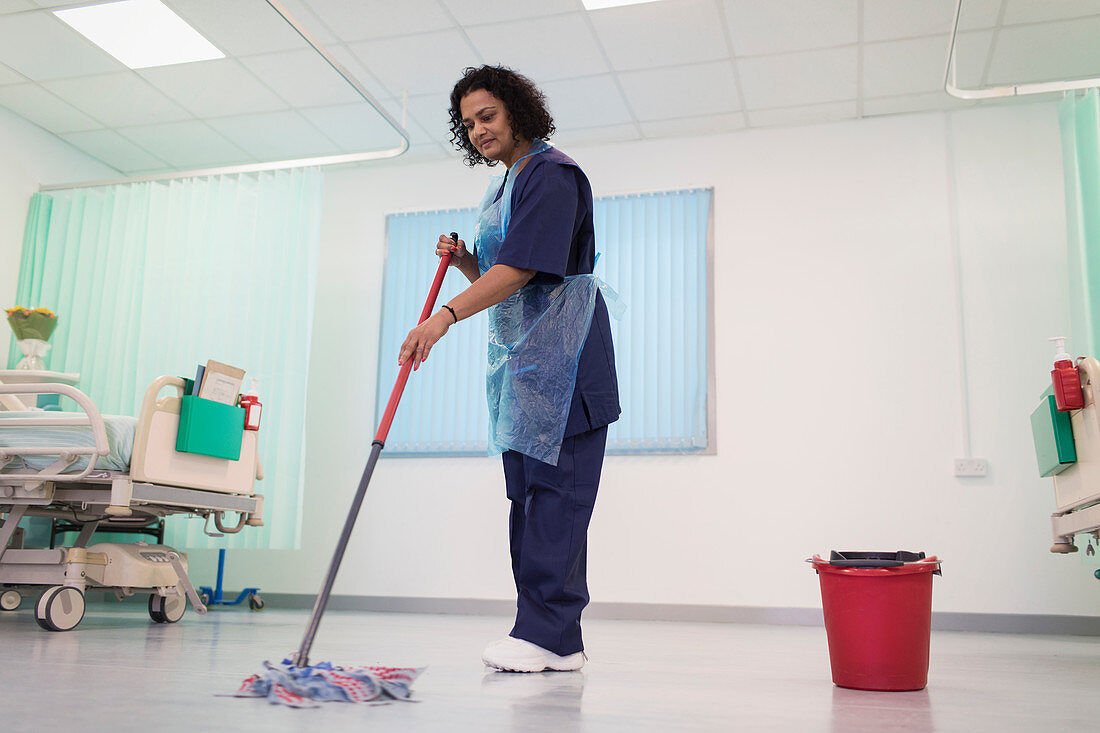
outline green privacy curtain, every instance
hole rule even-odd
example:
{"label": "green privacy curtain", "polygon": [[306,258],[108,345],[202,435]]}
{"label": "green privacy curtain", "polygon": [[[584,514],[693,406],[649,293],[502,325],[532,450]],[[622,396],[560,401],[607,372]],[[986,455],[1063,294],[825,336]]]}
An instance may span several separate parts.
{"label": "green privacy curtain", "polygon": [[[45,192],[31,198],[17,290],[17,305],[50,308],[60,316],[46,363],[51,370],[81,374],[79,385],[105,414],[137,415],[146,386],[159,375],[194,376],[196,365],[212,359],[246,369],[245,387],[256,376],[264,409],[258,445],[266,477],[256,487],[265,497],[265,526],[216,539],[205,536],[201,520],[176,518],[168,523],[165,542],[180,547],[296,548],[299,544],[304,461],[305,402],[322,200],[322,174],[316,168],[150,182]],[[8,361],[12,367],[21,356],[13,338]]]}
{"label": "green privacy curtain", "polygon": [[1070,352],[1096,356],[1100,338],[1096,330],[1100,323],[1100,270],[1100,104],[1097,89],[1090,89],[1080,98],[1071,93],[1060,102],[1059,113],[1062,139],[1067,215],[1070,315]]}

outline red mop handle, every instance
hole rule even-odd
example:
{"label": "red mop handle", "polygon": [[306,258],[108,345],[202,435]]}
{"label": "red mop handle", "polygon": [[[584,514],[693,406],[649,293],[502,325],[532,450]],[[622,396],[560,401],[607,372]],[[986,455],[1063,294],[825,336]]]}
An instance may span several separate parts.
{"label": "red mop handle", "polygon": [[[373,442],[384,443],[396,412],[397,407],[413,366],[413,360],[410,356],[401,368]],[[446,253],[441,258],[423,309],[418,320],[418,324],[423,322],[431,315],[447,269],[452,257],[452,253]],[[451,233],[451,238],[457,242],[458,238],[457,233]]]}

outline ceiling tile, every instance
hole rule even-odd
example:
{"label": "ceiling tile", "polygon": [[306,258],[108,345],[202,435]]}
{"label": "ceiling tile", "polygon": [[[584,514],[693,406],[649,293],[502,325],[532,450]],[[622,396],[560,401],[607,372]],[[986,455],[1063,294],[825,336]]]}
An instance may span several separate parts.
{"label": "ceiling tile", "polygon": [[582,7],[577,0],[538,0],[538,2],[516,2],[516,0],[442,0],[443,3],[461,25],[468,26],[491,23],[497,23],[545,16],[574,11]]}
{"label": "ceiling tile", "polygon": [[620,73],[619,79],[631,108],[637,120],[659,120],[734,112],[740,108],[733,67],[730,62],[711,63]]}
{"label": "ceiling tile", "polygon": [[101,123],[91,118],[37,85],[31,84],[20,84],[0,87],[0,104],[36,124],[54,133],[59,133],[98,129],[104,127]]}
{"label": "ceiling tile", "polygon": [[821,124],[855,118],[857,110],[855,101],[801,106],[776,109],[752,111],[748,113],[749,126],[755,128],[764,127]]}
{"label": "ceiling tile", "polygon": [[407,110],[403,110],[403,104],[401,99],[389,99],[379,101],[389,114],[400,124],[404,123],[412,144],[416,145],[430,142],[437,143],[441,140],[437,130],[435,135],[426,130],[408,111],[406,115]]}
{"label": "ceiling tile", "polygon": [[123,65],[48,12],[43,11],[0,16],[0,61],[27,77],[36,81],[125,70]]}
{"label": "ceiling tile", "polygon": [[783,2],[761,2],[757,0],[723,0],[727,24],[735,55],[745,56],[780,53],[851,44],[858,42],[858,0],[787,0]]}
{"label": "ceiling tile", "polygon": [[910,0],[872,0],[863,2],[863,42],[902,39],[937,34],[949,34],[954,16],[955,0],[921,0],[917,2]]}
{"label": "ceiling tile", "polygon": [[239,58],[241,62],[272,90],[291,105],[303,107],[335,105],[363,101],[358,92],[313,49],[269,54]]}
{"label": "ceiling tile", "polygon": [[109,127],[159,123],[190,119],[191,115],[152,87],[147,81],[131,71],[48,82],[42,84],[46,89]]}
{"label": "ceiling tile", "polygon": [[1008,27],[999,31],[989,73],[989,84],[1008,84],[1035,81],[1047,81],[1100,76],[1100,18],[1091,18],[1040,25]]}
{"label": "ceiling tile", "polygon": [[639,127],[647,138],[694,136],[726,133],[741,129],[747,126],[744,113],[738,112],[729,114],[709,115],[640,123]]}
{"label": "ceiling tile", "polygon": [[330,139],[337,143],[343,152],[355,152],[396,147],[400,144],[400,137],[383,117],[367,103],[360,103],[351,105],[304,109],[300,111],[307,119]]}
{"label": "ceiling tile", "polygon": [[345,68],[363,87],[371,95],[379,99],[393,96],[397,93],[384,87],[378,80],[347,47],[340,45],[333,45],[325,48],[336,62]]}
{"label": "ceiling tile", "polygon": [[489,64],[502,64],[519,71],[539,83],[565,78],[592,75],[609,71],[607,63],[589,24],[582,13],[567,14],[493,25],[468,28],[467,33],[481,57]]}
{"label": "ceiling tile", "polygon": [[857,48],[851,47],[737,60],[746,105],[748,109],[766,109],[803,106],[825,102],[854,100],[857,96]]}
{"label": "ceiling tile", "polygon": [[391,0],[309,0],[311,9],[343,42],[411,35],[440,30],[452,29],[455,25],[438,0],[402,0],[398,3]]}
{"label": "ceiling tile", "polygon": [[868,98],[863,100],[863,113],[865,117],[894,114],[955,109],[974,106],[974,102],[957,99],[942,91],[880,98]]}
{"label": "ceiling tile", "polygon": [[264,0],[234,0],[230,3],[223,0],[172,0],[170,4],[175,11],[213,44],[228,55],[237,56],[307,48],[309,44]]}
{"label": "ceiling tile", "polygon": [[257,162],[254,158],[227,140],[200,120],[121,129],[121,134],[180,170],[207,167],[216,167]]}
{"label": "ceiling tile", "polygon": [[280,4],[286,9],[291,17],[296,21],[318,42],[326,47],[340,42],[336,35],[327,26],[313,11],[308,0],[280,0]]}
{"label": "ceiling tile", "polygon": [[0,64],[0,85],[3,85],[28,82],[27,78],[18,73],[6,65]]}
{"label": "ceiling tile", "polygon": [[336,143],[330,140],[296,111],[279,112],[206,120],[208,124],[227,139],[260,161],[273,161],[336,154],[342,152]]}
{"label": "ceiling tile", "polygon": [[610,74],[586,78],[552,82],[542,85],[542,90],[545,94],[556,126],[559,130],[594,127],[634,122],[632,116]]}
{"label": "ceiling tile", "polygon": [[1100,4],[1095,0],[1044,0],[1040,3],[1033,0],[1006,0],[1005,13],[1003,23],[1007,25],[1073,18],[1100,14]]}
{"label": "ceiling tile", "polygon": [[142,69],[137,72],[155,86],[187,110],[199,117],[215,117],[271,111],[284,109],[288,106],[234,59],[221,59],[178,65]]}
{"label": "ceiling tile", "polygon": [[31,0],[0,0],[0,14],[5,14],[34,9],[37,7]]}
{"label": "ceiling tile", "polygon": [[[976,88],[981,85],[994,37],[994,31],[959,32],[955,50],[957,84],[962,88]],[[949,39],[944,37],[938,64],[941,68],[946,64]],[[940,85],[942,89],[942,76],[944,70],[940,68],[938,72],[940,79]]]}
{"label": "ceiling tile", "polygon": [[554,135],[553,139],[554,145],[561,147],[568,155],[568,148],[605,143],[614,143],[642,139],[638,127],[634,124],[624,124],[580,129],[568,129]]}
{"label": "ceiling tile", "polygon": [[728,58],[729,52],[717,4],[712,0],[667,0],[660,2],[606,9],[590,13],[592,23],[613,67],[618,70],[637,69],[723,59]]}
{"label": "ceiling tile", "polygon": [[[969,30],[988,29],[997,27],[1003,0],[964,0],[961,10],[959,21],[959,31]],[[954,5],[952,2],[950,16],[953,21]]]}
{"label": "ceiling tile", "polygon": [[449,144],[450,136],[449,95],[425,95],[421,96],[410,96],[408,100],[408,114],[412,121],[419,124],[434,141]]}
{"label": "ceiling tile", "polygon": [[[865,44],[863,66],[863,96],[875,97],[932,92],[943,88],[943,76],[949,42],[949,36],[935,36],[916,39]],[[992,39],[993,31],[978,31],[960,34],[957,46],[957,83],[962,88],[974,88],[980,86],[981,76]]]}
{"label": "ceiling tile", "polygon": [[461,33],[453,30],[424,34],[397,39],[387,39],[349,44],[347,48],[393,93],[398,95],[407,90],[409,94],[449,93],[465,67],[480,65],[480,60]]}
{"label": "ceiling tile", "polygon": [[84,152],[125,173],[137,170],[163,167],[165,163],[112,130],[95,130],[84,132],[65,133],[60,136]]}

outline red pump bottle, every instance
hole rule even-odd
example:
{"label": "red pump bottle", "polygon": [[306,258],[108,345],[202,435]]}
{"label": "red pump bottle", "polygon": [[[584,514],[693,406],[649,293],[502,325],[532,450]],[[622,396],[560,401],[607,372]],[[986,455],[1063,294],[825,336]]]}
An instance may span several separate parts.
{"label": "red pump bottle", "polygon": [[1056,344],[1057,352],[1055,358],[1054,368],[1051,372],[1054,393],[1057,409],[1064,412],[1084,408],[1084,400],[1078,368],[1074,364],[1071,358],[1065,350],[1065,337],[1053,337],[1048,339]]}
{"label": "red pump bottle", "polygon": [[245,418],[244,429],[249,430],[258,431],[259,429],[262,406],[258,398],[257,387],[258,379],[253,378],[248,392],[239,399],[239,406],[245,409]]}

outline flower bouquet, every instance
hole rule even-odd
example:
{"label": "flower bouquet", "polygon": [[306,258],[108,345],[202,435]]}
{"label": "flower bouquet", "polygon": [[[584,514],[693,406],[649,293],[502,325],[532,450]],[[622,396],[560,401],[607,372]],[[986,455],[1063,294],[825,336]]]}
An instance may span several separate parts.
{"label": "flower bouquet", "polygon": [[47,342],[56,327],[58,318],[56,314],[45,308],[30,309],[19,307],[6,309],[7,318],[24,358],[16,365],[16,369],[35,370],[46,369],[43,359],[50,347]]}

